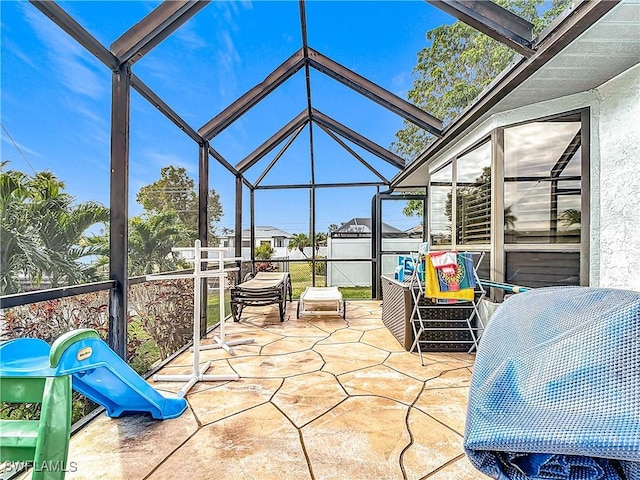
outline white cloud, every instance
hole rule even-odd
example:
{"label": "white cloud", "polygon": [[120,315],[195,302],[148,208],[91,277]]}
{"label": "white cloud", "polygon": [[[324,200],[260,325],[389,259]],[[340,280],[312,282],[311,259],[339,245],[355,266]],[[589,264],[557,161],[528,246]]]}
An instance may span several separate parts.
{"label": "white cloud", "polygon": [[14,139],[9,138],[3,128],[1,134],[1,143],[5,144],[0,149],[2,153],[1,161],[9,161],[7,169],[14,170],[20,170],[26,172],[40,170],[43,168],[38,164],[42,163],[43,156],[37,152],[18,142]]}
{"label": "white cloud", "polygon": [[25,19],[33,29],[37,37],[47,50],[47,55],[52,65],[52,69],[62,84],[75,93],[87,96],[93,99],[101,98],[105,92],[101,79],[103,72],[99,74],[90,63],[90,54],[80,45],[46,17],[29,5],[24,5],[23,10]]}
{"label": "white cloud", "polygon": [[221,50],[219,54],[219,58],[221,62],[222,68],[229,70],[233,69],[234,64],[241,63],[241,59],[236,48],[233,40],[231,36],[228,31],[222,31],[218,36],[221,43]]}
{"label": "white cloud", "polygon": [[[143,154],[143,156],[158,167],[158,175],[161,168],[171,165],[175,167],[182,167],[186,169],[187,173],[191,176],[197,176],[199,167],[192,162],[190,163],[185,161],[184,157],[175,154],[152,151],[148,151]],[[148,170],[148,164],[144,167]]]}
{"label": "white cloud", "polygon": [[229,31],[222,31],[218,33],[219,49],[217,53],[221,70],[221,74],[219,78],[220,82],[220,95],[224,98],[234,97],[237,86],[237,80],[235,74],[236,68],[234,67],[242,62]]}
{"label": "white cloud", "polygon": [[184,43],[185,48],[189,50],[197,50],[206,47],[207,45],[206,41],[193,30],[193,28],[190,24],[186,24],[179,28],[173,35],[179,40]]}
{"label": "white cloud", "polygon": [[37,69],[37,66],[26,53],[24,53],[20,47],[8,39],[4,38],[3,41],[4,47],[11,52],[25,63],[35,69]]}
{"label": "white cloud", "polygon": [[[18,142],[14,138],[15,144],[8,138],[4,132],[2,132],[2,142],[3,142],[9,145],[14,149],[17,147],[23,154],[27,154],[34,157],[42,157],[37,152]],[[3,159],[7,156],[6,151],[3,154]]]}
{"label": "white cloud", "polygon": [[396,95],[402,98],[406,98],[408,92],[412,85],[412,81],[411,74],[406,72],[402,72],[392,77],[392,87]]}
{"label": "white cloud", "polygon": [[79,102],[72,102],[68,105],[70,109],[80,114],[93,123],[105,127],[106,121],[103,115],[98,114]]}

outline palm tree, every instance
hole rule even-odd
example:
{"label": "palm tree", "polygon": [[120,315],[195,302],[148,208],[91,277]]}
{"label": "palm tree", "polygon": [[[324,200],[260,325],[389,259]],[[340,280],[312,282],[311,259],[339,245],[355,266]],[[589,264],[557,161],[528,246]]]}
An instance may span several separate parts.
{"label": "palm tree", "polygon": [[515,223],[517,220],[517,216],[513,213],[512,209],[513,205],[510,205],[504,208],[504,224],[505,230],[513,229],[515,227]]}
{"label": "palm tree", "polygon": [[[73,206],[74,197],[62,192],[65,184],[50,172],[38,172],[32,177],[18,171],[9,170],[0,172],[0,199],[2,243],[0,249],[0,293],[5,294],[23,290],[18,278],[23,275],[31,281],[38,283],[45,276],[49,277],[54,287],[63,283],[70,284],[94,279],[92,267],[83,261],[85,257],[99,253],[88,241],[85,230],[98,223],[106,223],[109,218],[108,209],[100,204],[89,202]],[[3,162],[0,166],[4,168],[8,162]]]}
{"label": "palm tree", "polygon": [[562,223],[568,228],[577,225],[581,225],[581,211],[577,209],[568,209],[564,211],[559,217]]}
{"label": "palm tree", "polygon": [[293,250],[297,248],[302,254],[306,258],[308,258],[304,251],[304,248],[311,246],[311,242],[308,236],[303,233],[298,234],[294,234],[290,240],[287,247],[289,251]]}
{"label": "palm tree", "polygon": [[67,205],[62,208],[48,212],[42,217],[40,230],[42,242],[45,247],[50,253],[53,264],[45,273],[49,275],[53,287],[58,286],[64,278],[66,284],[72,284],[90,280],[94,277],[93,268],[87,263],[82,263],[83,260],[103,253],[103,248],[84,233],[92,226],[99,223],[106,224],[109,220],[109,209],[95,202],[87,202],[76,206]]}
{"label": "palm tree", "polygon": [[327,233],[323,232],[317,232],[315,236],[315,244],[316,254],[318,254],[320,247],[327,246],[327,241],[328,237]]}
{"label": "palm tree", "polygon": [[[38,215],[38,205],[32,197],[29,177],[22,172],[14,171],[1,171],[0,176],[0,239],[0,294],[4,295],[22,291],[22,286],[18,280],[20,273],[37,282],[50,263],[49,258],[39,244],[39,237],[36,219]],[[7,163],[3,161],[0,166],[4,169]]]}
{"label": "palm tree", "polygon": [[178,219],[176,212],[168,211],[149,216],[135,217],[131,218],[129,222],[129,275],[140,275],[172,270],[186,266],[186,262],[178,255],[172,252],[172,248],[189,242],[189,232]]}

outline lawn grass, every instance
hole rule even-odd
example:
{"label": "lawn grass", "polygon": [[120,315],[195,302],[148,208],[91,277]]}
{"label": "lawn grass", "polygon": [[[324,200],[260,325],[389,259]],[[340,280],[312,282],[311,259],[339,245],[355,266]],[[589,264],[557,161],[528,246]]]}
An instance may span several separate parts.
{"label": "lawn grass", "polygon": [[[220,313],[219,306],[220,304],[219,295],[216,291],[216,293],[209,293],[207,301],[207,327],[210,327],[216,324],[220,321]],[[225,307],[224,314],[226,318],[231,312],[230,305],[230,296],[229,292],[225,292]]]}
{"label": "lawn grass", "polygon": [[[289,267],[292,284],[293,298],[298,299],[307,286],[312,286],[312,274],[310,262],[291,262]],[[344,299],[371,299],[371,286],[356,286],[354,287],[338,287],[342,293]],[[316,287],[322,287],[326,286],[326,276],[322,275],[316,274]]]}

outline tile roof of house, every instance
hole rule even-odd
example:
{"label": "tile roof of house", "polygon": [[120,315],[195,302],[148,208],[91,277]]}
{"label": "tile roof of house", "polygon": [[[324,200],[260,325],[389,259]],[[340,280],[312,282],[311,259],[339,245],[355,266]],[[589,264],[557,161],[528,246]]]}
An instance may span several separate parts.
{"label": "tile roof of house", "polygon": [[[343,224],[337,229],[333,233],[371,233],[371,218],[356,217]],[[388,234],[398,235],[401,234],[406,234],[403,231],[383,222],[382,225],[382,231],[383,235]]]}
{"label": "tile roof of house", "polygon": [[[291,238],[292,235],[278,228],[271,226],[255,226],[255,236],[263,238],[266,237],[271,238],[276,237],[280,237]],[[243,229],[242,234],[242,238],[250,238],[250,229]]]}

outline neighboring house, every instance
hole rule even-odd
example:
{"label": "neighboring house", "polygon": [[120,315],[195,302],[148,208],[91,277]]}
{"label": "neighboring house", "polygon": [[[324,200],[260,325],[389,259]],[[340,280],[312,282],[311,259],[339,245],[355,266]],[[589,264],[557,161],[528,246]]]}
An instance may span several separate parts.
{"label": "neighboring house", "polygon": [[428,236],[432,249],[465,249],[488,252],[491,280],[535,286],[571,284],[640,290],[640,102],[640,38],[638,27],[639,2],[633,1],[617,2],[580,2],[540,35],[531,57],[519,57],[457,118],[444,128],[443,134],[390,182],[393,189],[428,188]]}
{"label": "neighboring house", "polygon": [[[259,246],[263,244],[269,244],[274,250],[273,257],[287,257],[289,253],[287,248],[292,235],[275,227],[269,226],[255,226],[255,247]],[[243,229],[242,234],[242,255],[244,260],[250,260],[251,254],[250,245],[251,237],[251,233],[250,229]],[[222,246],[231,248],[235,246],[235,235],[232,234],[222,238]]]}
{"label": "neighboring house", "polygon": [[[350,220],[331,232],[330,237],[334,239],[339,238],[371,238],[371,219],[367,218],[357,217]],[[382,234],[383,238],[397,238],[408,237],[407,233],[392,226],[382,222]]]}
{"label": "neighboring house", "polygon": [[[372,243],[371,219],[358,217],[350,220],[331,232],[327,244],[329,259],[348,259],[352,258],[364,260],[372,258],[371,241]],[[370,286],[372,278],[372,267],[370,261],[360,261],[358,262],[329,262],[327,270],[327,285],[338,286]],[[383,222],[382,227],[382,247],[383,251],[408,253],[412,251],[416,251],[421,241],[421,235],[403,231]],[[386,274],[393,274],[397,261],[397,253],[386,255],[382,254],[382,271]]]}
{"label": "neighboring house", "polygon": [[413,237],[417,237],[421,238],[422,237],[423,229],[423,225],[424,224],[420,223],[419,224],[413,227],[406,230],[405,232],[408,236]]}

